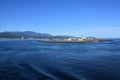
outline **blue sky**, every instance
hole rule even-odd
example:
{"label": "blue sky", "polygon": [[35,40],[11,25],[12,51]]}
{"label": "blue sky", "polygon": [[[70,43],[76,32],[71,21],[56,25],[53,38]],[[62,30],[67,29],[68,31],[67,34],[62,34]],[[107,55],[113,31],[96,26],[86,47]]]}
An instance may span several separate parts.
{"label": "blue sky", "polygon": [[44,33],[49,33],[55,35],[63,35],[82,36],[86,36],[105,37],[120,37],[120,0],[0,0],[0,32],[5,31],[34,31]]}

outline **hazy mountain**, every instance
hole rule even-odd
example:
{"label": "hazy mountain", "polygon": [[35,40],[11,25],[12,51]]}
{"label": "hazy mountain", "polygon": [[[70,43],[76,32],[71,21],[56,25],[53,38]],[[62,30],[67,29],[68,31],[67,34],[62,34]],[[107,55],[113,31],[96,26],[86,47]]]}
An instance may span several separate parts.
{"label": "hazy mountain", "polygon": [[44,33],[39,33],[31,31],[26,31],[22,33],[25,33],[23,34],[34,36],[52,36],[50,34]]}
{"label": "hazy mountain", "polygon": [[11,32],[6,31],[4,32],[0,32],[0,37],[17,37],[15,36],[20,37],[39,37],[48,36],[52,36],[50,34],[42,33],[38,33],[30,31],[21,32],[17,31]]}
{"label": "hazy mountain", "polygon": [[0,38],[4,37],[7,38],[5,37],[10,38],[19,38],[23,37],[28,38],[32,37],[35,38],[40,38],[40,37],[44,38],[48,37],[49,39],[49,37],[56,38],[67,38],[72,36],[63,35],[62,37],[62,35],[58,35],[54,36],[50,34],[44,33],[39,33],[31,31],[26,31],[22,32],[18,31],[11,31],[13,32],[9,31],[4,31],[6,32],[0,32]]}

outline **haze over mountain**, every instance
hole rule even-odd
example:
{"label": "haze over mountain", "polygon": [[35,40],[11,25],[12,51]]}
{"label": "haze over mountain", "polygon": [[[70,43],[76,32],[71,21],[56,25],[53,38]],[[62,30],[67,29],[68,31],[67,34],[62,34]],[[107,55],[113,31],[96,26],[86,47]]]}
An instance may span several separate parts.
{"label": "haze over mountain", "polygon": [[39,33],[31,31],[26,31],[22,32],[18,31],[11,31],[13,32],[9,31],[4,31],[6,32],[2,32],[1,31],[0,36],[52,36],[50,34],[44,33]]}
{"label": "haze over mountain", "polygon": [[6,38],[19,38],[23,37],[30,38],[40,38],[53,37],[63,37],[66,38],[71,37],[73,36],[61,35],[53,35],[46,33],[41,33],[30,31],[23,31],[25,32],[17,31],[3,31],[5,32],[0,32],[0,37],[3,38],[1,37]]}

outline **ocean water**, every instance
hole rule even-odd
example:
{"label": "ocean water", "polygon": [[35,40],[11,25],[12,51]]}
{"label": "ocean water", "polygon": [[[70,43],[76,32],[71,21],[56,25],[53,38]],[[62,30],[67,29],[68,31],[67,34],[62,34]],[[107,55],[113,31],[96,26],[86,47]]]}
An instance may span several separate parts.
{"label": "ocean water", "polygon": [[111,42],[91,43],[48,43],[38,42],[35,40],[0,40],[0,80],[120,80],[120,41],[119,39],[115,39]]}

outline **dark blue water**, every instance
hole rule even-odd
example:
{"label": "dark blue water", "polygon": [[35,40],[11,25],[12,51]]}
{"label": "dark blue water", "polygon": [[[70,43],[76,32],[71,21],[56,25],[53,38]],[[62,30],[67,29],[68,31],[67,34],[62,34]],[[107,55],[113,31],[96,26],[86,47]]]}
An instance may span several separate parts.
{"label": "dark blue water", "polygon": [[111,42],[93,43],[46,43],[38,42],[35,40],[0,40],[0,80],[120,80],[120,40],[115,40]]}

